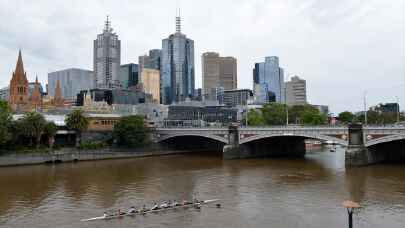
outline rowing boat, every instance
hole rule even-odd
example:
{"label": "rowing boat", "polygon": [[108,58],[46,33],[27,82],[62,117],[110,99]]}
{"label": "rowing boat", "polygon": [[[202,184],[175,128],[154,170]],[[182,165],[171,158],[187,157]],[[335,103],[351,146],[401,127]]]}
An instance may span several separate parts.
{"label": "rowing boat", "polygon": [[134,216],[137,214],[142,214],[153,213],[157,212],[170,210],[180,208],[185,208],[195,206],[202,206],[200,205],[216,202],[220,200],[218,199],[210,199],[212,200],[207,200],[201,201],[197,203],[193,203],[182,205],[169,207],[165,208],[161,208],[156,210],[146,209],[148,210],[142,211],[138,210],[133,213],[128,213],[124,212],[119,215],[118,214],[114,215],[104,216],[90,218],[86,219],[82,219],[81,221],[84,222],[98,220],[107,220],[116,218],[120,218],[126,216]]}

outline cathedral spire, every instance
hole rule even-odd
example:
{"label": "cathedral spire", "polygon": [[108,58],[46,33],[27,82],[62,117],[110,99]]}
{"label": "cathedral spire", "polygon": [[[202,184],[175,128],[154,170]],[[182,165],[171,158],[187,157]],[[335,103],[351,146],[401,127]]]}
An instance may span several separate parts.
{"label": "cathedral spire", "polygon": [[11,106],[13,110],[18,110],[28,104],[29,100],[29,93],[28,95],[29,89],[28,80],[27,80],[25,71],[24,70],[22,57],[20,49],[19,52],[16,66],[15,70],[12,75],[12,77],[10,81],[10,88],[9,103]]}
{"label": "cathedral spire", "polygon": [[58,78],[56,85],[54,99],[54,105],[58,107],[62,107],[64,103],[63,96],[62,98],[62,93],[61,88],[60,81]]}
{"label": "cathedral spire", "polygon": [[22,57],[21,50],[19,50],[19,52],[16,66],[15,71],[14,73],[16,77],[15,80],[21,83],[28,82],[26,78],[26,77],[24,69]]}
{"label": "cathedral spire", "polygon": [[42,95],[40,89],[40,85],[38,81],[38,77],[36,75],[35,86],[34,84],[34,89],[31,96],[31,103],[32,107],[36,110],[42,105]]}

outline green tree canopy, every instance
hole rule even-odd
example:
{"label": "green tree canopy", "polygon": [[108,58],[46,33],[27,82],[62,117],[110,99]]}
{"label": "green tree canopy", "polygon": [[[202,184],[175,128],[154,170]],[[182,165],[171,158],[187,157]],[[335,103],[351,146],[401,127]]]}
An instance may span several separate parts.
{"label": "green tree canopy", "polygon": [[264,125],[264,121],[262,115],[259,111],[253,109],[248,112],[248,125],[255,126],[259,126]]}
{"label": "green tree canopy", "polygon": [[300,124],[308,124],[308,123],[304,121],[304,114],[306,116],[305,120],[309,121],[308,120],[308,119],[311,114],[315,115],[315,114],[319,113],[319,110],[311,105],[307,104],[303,105],[296,105],[289,107],[289,123]]}
{"label": "green tree canopy", "polygon": [[262,109],[262,114],[264,122],[267,125],[284,125],[286,122],[286,105],[272,102],[272,103],[265,104]]}
{"label": "green tree canopy", "polygon": [[326,123],[327,121],[327,116],[324,114],[319,112],[319,111],[317,112],[306,112],[304,113],[302,119],[303,117],[303,123],[307,125],[322,125]]}
{"label": "green tree canopy", "polygon": [[344,112],[339,113],[338,117],[340,122],[345,123],[350,123],[354,121],[354,117],[356,116],[352,113],[348,111],[344,111]]}
{"label": "green tree canopy", "polygon": [[84,112],[83,111],[79,109],[76,109],[67,115],[67,116],[65,120],[67,127],[72,130],[76,131],[76,146],[77,148],[80,144],[81,140],[81,133],[87,129],[89,124],[89,122],[88,118],[84,116]]}
{"label": "green tree canopy", "polygon": [[0,146],[4,146],[11,138],[10,129],[9,129],[11,125],[12,119],[11,110],[7,102],[5,101],[0,101]]}
{"label": "green tree canopy", "polygon": [[46,121],[42,115],[36,112],[29,112],[24,115],[24,116],[20,121],[20,126],[22,131],[25,136],[31,139],[35,139],[36,147],[38,148],[40,144],[41,137],[43,134],[45,129]]}
{"label": "green tree canopy", "polygon": [[114,125],[113,133],[113,137],[117,144],[117,145],[131,147],[136,147],[144,145],[148,142],[149,136],[149,130],[145,127],[144,118],[138,115],[133,116],[127,116],[122,118],[118,123]]}
{"label": "green tree canopy", "polygon": [[47,122],[44,128],[44,134],[46,135],[48,139],[48,143],[51,148],[53,147],[54,136],[56,135],[58,129],[55,123],[51,122]]}

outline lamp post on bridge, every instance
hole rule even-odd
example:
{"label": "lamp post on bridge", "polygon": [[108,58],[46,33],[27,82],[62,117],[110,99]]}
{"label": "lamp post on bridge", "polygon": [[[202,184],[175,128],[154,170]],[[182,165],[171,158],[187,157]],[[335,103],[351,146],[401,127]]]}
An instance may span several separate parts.
{"label": "lamp post on bridge", "polygon": [[367,125],[367,106],[366,99],[367,91],[365,90],[363,95],[364,109],[364,121],[365,123],[363,124]]}
{"label": "lamp post on bridge", "polygon": [[401,122],[400,121],[400,113],[399,100],[398,96],[394,96],[396,97],[397,107],[397,123]]}

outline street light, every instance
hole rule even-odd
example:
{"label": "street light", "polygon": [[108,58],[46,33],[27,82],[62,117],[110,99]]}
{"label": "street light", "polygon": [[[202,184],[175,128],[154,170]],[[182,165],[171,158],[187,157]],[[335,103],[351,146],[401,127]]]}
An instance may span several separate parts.
{"label": "street light", "polygon": [[358,203],[351,201],[345,201],[341,204],[347,209],[348,215],[348,220],[349,228],[353,228],[353,217],[352,217],[354,209],[359,208],[360,208],[360,205]]}
{"label": "street light", "polygon": [[284,84],[284,99],[286,114],[286,126],[288,126],[289,122],[288,112],[287,97],[287,86],[285,82]]}
{"label": "street light", "polygon": [[396,97],[397,109],[397,123],[401,122],[400,121],[400,113],[399,100],[398,96],[394,96]]}
{"label": "street light", "polygon": [[366,98],[367,92],[365,89],[363,97],[364,103],[364,120],[366,126],[367,124],[367,107]]}

